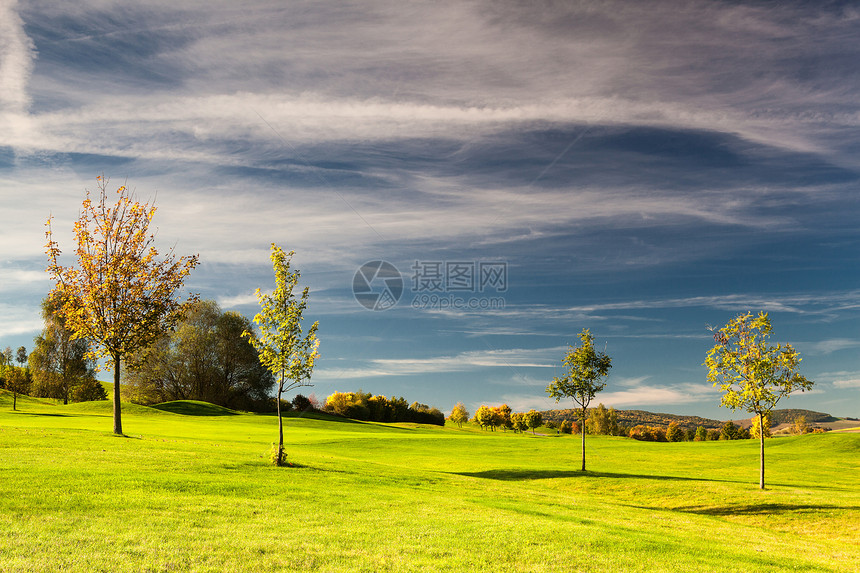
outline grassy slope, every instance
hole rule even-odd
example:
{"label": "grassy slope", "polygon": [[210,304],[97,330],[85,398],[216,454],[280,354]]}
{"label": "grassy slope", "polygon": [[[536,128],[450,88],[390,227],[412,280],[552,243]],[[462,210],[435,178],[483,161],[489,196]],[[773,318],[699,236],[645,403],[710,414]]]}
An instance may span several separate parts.
{"label": "grassy slope", "polygon": [[268,449],[277,432],[274,417],[241,414],[209,416],[199,404],[176,404],[156,409],[123,405],[127,438],[112,437],[109,402],[61,406],[19,397],[20,412],[12,413],[10,397],[0,395],[0,571],[91,570],[120,571],[414,570],[543,571],[561,570],[690,571],[860,571],[860,455],[860,435],[834,434],[774,439],[767,444],[769,490],[757,491],[757,446],[753,441],[657,444],[607,437],[588,437],[588,474],[578,473],[578,437],[537,437],[410,425],[377,425],[304,418],[288,418],[285,431],[288,453],[301,467],[277,469],[266,464]]}

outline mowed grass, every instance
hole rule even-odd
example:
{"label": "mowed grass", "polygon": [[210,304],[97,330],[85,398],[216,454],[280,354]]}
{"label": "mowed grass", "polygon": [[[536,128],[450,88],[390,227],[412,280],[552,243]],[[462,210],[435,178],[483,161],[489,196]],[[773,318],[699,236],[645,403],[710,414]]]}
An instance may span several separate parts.
{"label": "mowed grass", "polygon": [[0,392],[0,571],[580,571],[860,571],[860,434],[828,434],[770,440],[767,445],[767,491],[757,490],[757,445],[754,441],[659,444],[599,436],[588,438],[588,473],[579,472],[579,438],[491,433],[469,428],[354,423],[315,415],[285,419],[286,448],[295,468],[276,468],[268,464],[268,452],[277,432],[276,417],[237,413],[201,403],[172,403],[156,409],[124,404],[124,438],[111,435],[110,402],[61,405],[19,396],[19,412],[11,412],[11,396]]}

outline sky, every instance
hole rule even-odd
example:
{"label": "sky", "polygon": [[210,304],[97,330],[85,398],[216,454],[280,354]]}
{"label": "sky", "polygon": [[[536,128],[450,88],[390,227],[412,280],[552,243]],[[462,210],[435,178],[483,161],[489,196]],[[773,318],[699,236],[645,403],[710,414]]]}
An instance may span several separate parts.
{"label": "sky", "polygon": [[270,244],[296,251],[292,261],[311,293],[305,321],[320,321],[321,356],[306,395],[359,390],[417,401],[448,411],[461,400],[472,413],[481,405],[508,404],[516,411],[562,407],[544,392],[577,334],[587,327],[614,363],[598,402],[618,408],[733,419],[749,416],[720,407],[720,393],[707,382],[703,361],[714,342],[708,326],[720,327],[744,311],[769,312],[776,342],[791,343],[803,357],[800,372],[815,382],[814,390],[782,400],[778,405],[860,417],[860,267],[858,263],[860,200],[860,10],[854,2],[632,1],[244,1],[0,1],[0,346],[31,346],[42,326],[38,304],[52,287],[45,270],[45,220],[51,215],[66,264],[74,264],[72,228],[87,190],[95,191],[99,174],[156,204],[157,245],[201,257],[186,289],[252,318],[259,308],[254,292],[274,288]]}

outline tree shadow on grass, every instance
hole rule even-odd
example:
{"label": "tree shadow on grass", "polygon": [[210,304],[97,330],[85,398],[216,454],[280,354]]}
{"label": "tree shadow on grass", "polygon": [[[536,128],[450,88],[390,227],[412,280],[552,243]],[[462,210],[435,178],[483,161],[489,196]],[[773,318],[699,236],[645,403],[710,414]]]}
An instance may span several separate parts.
{"label": "tree shadow on grass", "polygon": [[633,505],[629,507],[648,510],[686,513],[715,516],[762,515],[797,514],[815,514],[823,511],[842,510],[853,511],[860,510],[860,506],[823,504],[794,504],[765,502],[754,504],[739,504],[720,506],[710,506],[702,505],[673,507],[654,507]]}
{"label": "tree shadow on grass", "polygon": [[[702,482],[753,485],[757,485],[757,482],[741,479],[726,479],[707,477],[675,476],[592,471],[568,470],[497,469],[474,472],[446,472],[456,475],[501,481],[519,481],[566,478],[590,479],[597,478],[650,480],[657,481]],[[798,484],[781,482],[773,483],[771,487],[801,488],[811,490],[821,490],[844,491],[852,488],[820,484]],[[759,504],[750,507],[764,507]],[[660,508],[646,508],[650,509],[662,509]]]}
{"label": "tree shadow on grass", "polygon": [[71,417],[67,414],[53,413],[49,413],[27,412],[17,411],[15,412],[21,415],[33,416],[44,417]]}
{"label": "tree shadow on grass", "polygon": [[731,481],[709,478],[635,474],[570,470],[543,470],[521,469],[495,469],[476,472],[450,472],[457,475],[503,481],[517,481],[564,478],[607,478],[622,479],[627,478],[657,480],[690,481],[710,481],[714,482]]}

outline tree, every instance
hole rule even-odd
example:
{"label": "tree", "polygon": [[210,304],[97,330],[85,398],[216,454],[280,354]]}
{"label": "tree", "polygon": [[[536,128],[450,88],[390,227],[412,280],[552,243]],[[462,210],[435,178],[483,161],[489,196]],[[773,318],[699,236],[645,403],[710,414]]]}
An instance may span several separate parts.
{"label": "tree", "polygon": [[[738,316],[721,329],[710,328],[714,333],[716,344],[708,353],[704,364],[708,369],[708,380],[723,392],[721,405],[733,409],[742,408],[759,416],[759,425],[763,422],[764,416],[770,413],[780,399],[797,390],[804,391],[812,388],[813,383],[798,373],[797,368],[801,360],[798,352],[790,345],[777,344],[773,345],[768,344],[772,329],[767,313],[761,312],[757,317],[748,312]],[[760,430],[760,489],[765,489],[764,432]]]}
{"label": "tree", "polygon": [[720,434],[719,439],[724,440],[736,440],[741,438],[740,432],[740,428],[731,421],[726,421],[720,430]]}
{"label": "tree", "polygon": [[565,419],[561,423],[559,428],[560,432],[565,434],[569,434],[573,433],[573,425],[571,421]]}
{"label": "tree", "polygon": [[796,418],[790,430],[792,435],[802,435],[807,433],[811,433],[812,429],[806,421],[806,417],[801,415]]}
{"label": "tree", "polygon": [[499,424],[504,430],[508,429],[513,428],[511,418],[512,410],[507,404],[503,404],[495,409],[499,417]]}
{"label": "tree", "polygon": [[293,292],[300,278],[299,270],[291,270],[291,261],[294,251],[286,253],[272,242],[271,257],[277,286],[271,295],[263,294],[259,288],[255,291],[262,311],[256,314],[254,321],[260,328],[261,334],[258,338],[249,329],[243,333],[259,353],[260,360],[278,379],[276,400],[279,431],[279,442],[274,457],[275,465],[280,466],[284,465],[283,438],[283,421],[281,413],[281,398],[284,393],[301,386],[311,386],[310,380],[315,362],[318,357],[319,341],[317,337],[318,322],[314,322],[305,335],[302,322],[309,295],[309,288],[305,287],[298,299]]}
{"label": "tree", "polygon": [[234,409],[262,409],[267,405],[274,382],[271,372],[260,363],[258,353],[242,334],[253,327],[248,319],[234,311],[223,312],[214,300],[192,302],[185,316],[177,325],[173,332],[166,333],[154,344],[133,354],[132,361],[136,367],[130,369],[124,391],[125,398],[133,402],[148,404],[173,400],[190,399],[206,401]]}
{"label": "tree", "polygon": [[533,435],[536,434],[534,430],[542,424],[542,414],[536,410],[532,409],[523,415],[523,419],[527,427],[533,431]]}
{"label": "tree", "polygon": [[758,415],[753,417],[751,420],[752,424],[749,430],[752,438],[759,439],[761,438],[761,432],[763,432],[765,438],[771,438],[771,433],[770,429],[771,425],[771,418],[770,414],[765,414],[763,422]]}
{"label": "tree", "polygon": [[485,405],[481,405],[475,413],[473,419],[474,422],[478,423],[482,430],[483,429],[491,424],[493,420],[494,415],[491,409]]}
{"label": "tree", "polygon": [[462,428],[463,423],[467,422],[469,418],[469,413],[462,402],[458,402],[453,408],[449,419],[458,425],[458,427]]}
{"label": "tree", "polygon": [[707,430],[702,426],[698,426],[695,431],[694,441],[705,441],[708,439],[707,434]]}
{"label": "tree", "polygon": [[684,440],[685,431],[679,426],[677,422],[671,421],[666,430],[666,440],[669,442],[679,442]]}
{"label": "tree", "polygon": [[197,264],[198,256],[176,258],[172,248],[160,259],[154,244],[155,236],[148,231],[156,210],[154,204],[138,202],[124,184],[116,190],[117,200],[114,206],[108,203],[107,179],[100,175],[97,179],[100,195],[97,201],[92,201],[89,190],[74,228],[77,247],[75,252],[79,267],[64,267],[59,261],[61,250],[52,233],[52,216],[47,221],[46,245],[49,262],[47,270],[56,284],[51,295],[61,302],[58,311],[75,338],[84,338],[98,348],[90,357],[106,356],[112,361],[114,369],[113,416],[114,434],[122,435],[120,396],[120,372],[123,359],[136,350],[147,347],[175,325],[182,316],[185,306],[176,296],[185,278]]}
{"label": "tree", "polygon": [[527,430],[528,426],[525,421],[525,414],[521,413],[513,413],[511,416],[511,422],[515,432],[519,432],[521,433]]}
{"label": "tree", "polygon": [[588,407],[596,394],[603,390],[606,384],[600,381],[608,374],[611,367],[611,358],[603,352],[596,351],[593,344],[594,338],[588,329],[584,329],[579,335],[582,344],[578,347],[569,347],[569,351],[562,362],[568,371],[566,375],[560,378],[556,376],[551,384],[547,386],[546,392],[558,402],[563,397],[570,397],[579,406],[580,428],[582,428],[582,471],[585,471],[585,426]]}
{"label": "tree", "polygon": [[[47,296],[42,303],[42,315],[45,325],[40,335],[35,338],[35,347],[29,357],[30,369],[33,382],[31,392],[35,396],[62,399],[64,404],[68,403],[73,394],[78,397],[83,396],[99,396],[95,387],[95,382],[96,363],[89,357],[90,349],[86,339],[74,339],[73,334],[66,326],[64,317],[58,313],[60,303]],[[86,385],[90,391],[72,392],[79,385]]]}
{"label": "tree", "polygon": [[0,387],[5,387],[6,383],[6,378],[7,364],[11,364],[11,348],[7,346],[5,350],[0,351]]}
{"label": "tree", "polygon": [[[12,392],[13,396],[13,411],[17,409],[17,395],[26,393],[28,389],[27,386],[27,372],[21,367],[15,367],[12,365],[14,357],[19,358],[19,364],[23,364],[24,361],[20,360],[22,347],[19,348],[17,354],[14,354],[11,348],[7,346],[2,353],[2,362],[4,366],[3,373],[6,388]],[[26,360],[26,350],[24,350],[24,357]]]}
{"label": "tree", "polygon": [[[25,366],[27,362],[27,354],[25,346],[21,346],[16,351],[15,358],[19,364],[18,368],[13,367],[7,368],[6,375],[6,387],[13,392],[13,411],[17,409],[17,394],[27,394],[29,389],[29,374]],[[5,352],[6,356],[5,362],[11,365],[12,359],[11,349],[7,347]]]}

